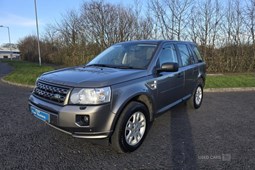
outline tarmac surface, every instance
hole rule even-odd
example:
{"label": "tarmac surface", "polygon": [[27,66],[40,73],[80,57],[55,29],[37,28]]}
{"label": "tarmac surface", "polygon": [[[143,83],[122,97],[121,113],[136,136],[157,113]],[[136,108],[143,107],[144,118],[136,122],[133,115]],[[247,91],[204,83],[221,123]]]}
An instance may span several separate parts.
{"label": "tarmac surface", "polygon": [[[255,91],[205,93],[203,103],[200,109],[196,110],[191,110],[187,109],[185,104],[181,104],[157,118],[154,122],[142,146],[136,152],[125,154],[118,154],[114,151],[109,146],[95,145],[91,141],[83,139],[77,139],[56,130],[50,127],[29,113],[27,100],[32,90],[31,88],[19,87],[8,84],[0,81],[0,118],[1,122],[0,131],[0,169],[254,169],[255,165]],[[0,79],[12,70],[7,64],[0,62]]]}

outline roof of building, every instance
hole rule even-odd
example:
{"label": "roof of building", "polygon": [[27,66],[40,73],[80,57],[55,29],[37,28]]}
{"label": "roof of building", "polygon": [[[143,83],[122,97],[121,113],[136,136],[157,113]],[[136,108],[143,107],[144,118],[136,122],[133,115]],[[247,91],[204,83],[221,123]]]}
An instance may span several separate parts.
{"label": "roof of building", "polygon": [[1,53],[6,52],[11,52],[9,51],[16,52],[20,52],[18,48],[10,48],[12,49],[4,47],[0,47],[0,52],[3,52]]}

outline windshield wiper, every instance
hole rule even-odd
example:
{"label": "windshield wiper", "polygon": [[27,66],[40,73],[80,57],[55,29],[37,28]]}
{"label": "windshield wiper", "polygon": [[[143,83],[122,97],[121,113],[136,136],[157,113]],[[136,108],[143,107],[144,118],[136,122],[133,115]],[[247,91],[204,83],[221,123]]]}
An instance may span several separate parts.
{"label": "windshield wiper", "polygon": [[111,68],[126,69],[142,69],[140,68],[136,68],[131,66],[125,65],[113,65],[99,64],[91,64],[89,65],[84,66],[87,67],[93,66],[100,67],[107,67]]}
{"label": "windshield wiper", "polygon": [[133,67],[132,66],[124,65],[117,65],[115,66],[114,67],[114,68],[125,69],[137,69]]}
{"label": "windshield wiper", "polygon": [[92,64],[88,65],[85,65],[85,67],[95,66],[98,67],[111,67],[109,65],[103,64]]}

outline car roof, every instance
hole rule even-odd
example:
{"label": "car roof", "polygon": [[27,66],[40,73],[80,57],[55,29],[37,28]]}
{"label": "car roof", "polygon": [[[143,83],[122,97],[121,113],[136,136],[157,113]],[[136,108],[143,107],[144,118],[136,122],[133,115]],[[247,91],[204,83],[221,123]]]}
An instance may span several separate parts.
{"label": "car roof", "polygon": [[156,45],[163,43],[171,42],[180,43],[184,43],[195,44],[195,43],[187,41],[183,41],[171,40],[131,40],[133,41],[128,41],[117,43],[118,44],[126,44],[139,43],[143,43],[147,44],[145,43],[152,44],[158,44]]}

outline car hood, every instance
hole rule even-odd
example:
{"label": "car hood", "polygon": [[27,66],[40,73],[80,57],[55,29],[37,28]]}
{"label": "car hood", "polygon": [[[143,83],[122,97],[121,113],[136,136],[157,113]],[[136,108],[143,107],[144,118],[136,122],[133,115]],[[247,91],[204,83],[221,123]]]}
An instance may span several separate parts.
{"label": "car hood", "polygon": [[124,69],[109,68],[103,67],[74,67],[72,68],[68,68],[49,72],[45,73],[44,74],[40,76],[39,80],[51,83],[75,87],[101,87],[108,86],[139,78],[144,77],[148,74],[146,70]]}

